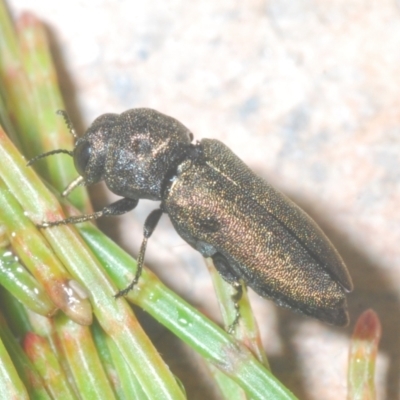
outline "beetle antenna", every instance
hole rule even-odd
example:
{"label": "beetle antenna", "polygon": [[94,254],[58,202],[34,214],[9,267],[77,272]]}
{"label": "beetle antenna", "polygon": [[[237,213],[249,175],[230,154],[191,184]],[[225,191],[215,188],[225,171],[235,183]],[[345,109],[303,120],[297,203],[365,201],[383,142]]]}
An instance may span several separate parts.
{"label": "beetle antenna", "polygon": [[[59,149],[51,151],[39,155],[31,159],[27,164],[27,166],[30,166],[38,160],[45,157],[55,154],[63,153],[68,155],[73,156],[73,151],[71,151],[63,149]],[[56,113],[57,114],[62,116],[66,124],[69,131],[74,138],[75,142],[78,138],[77,135],[70,118],[66,111],[64,110],[57,110]]]}
{"label": "beetle antenna", "polygon": [[69,131],[76,141],[78,138],[78,137],[74,128],[71,120],[69,116],[65,110],[61,110],[61,109],[56,111],[57,114],[62,116],[67,126]]}
{"label": "beetle antenna", "polygon": [[62,153],[70,155],[71,157],[73,156],[73,152],[68,150],[62,149],[58,149],[56,150],[50,151],[46,153],[41,154],[31,159],[27,164],[27,166],[30,166],[37,161],[42,158],[55,154]]}

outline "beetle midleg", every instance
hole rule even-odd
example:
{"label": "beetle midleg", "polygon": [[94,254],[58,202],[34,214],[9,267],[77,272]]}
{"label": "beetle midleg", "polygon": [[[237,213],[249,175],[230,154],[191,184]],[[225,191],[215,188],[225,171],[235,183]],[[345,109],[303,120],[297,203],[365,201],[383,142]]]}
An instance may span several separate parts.
{"label": "beetle midleg", "polygon": [[239,279],[230,265],[228,260],[220,253],[216,253],[210,258],[212,258],[214,265],[225,281],[231,284],[235,291],[232,297],[236,314],[233,322],[229,325],[228,329],[228,333],[232,334],[234,331],[239,321],[240,317],[240,307],[239,302],[241,298],[243,293],[243,289]]}
{"label": "beetle midleg", "polygon": [[41,228],[46,228],[59,225],[71,224],[75,224],[92,220],[105,216],[121,215],[132,210],[136,207],[138,203],[138,199],[123,198],[106,206],[101,210],[91,214],[87,214],[78,216],[73,216],[62,220],[47,222],[46,220],[37,226]]}
{"label": "beetle midleg", "polygon": [[117,298],[126,295],[138,282],[142,272],[145,253],[148,239],[154,231],[163,213],[163,209],[156,209],[151,212],[146,219],[144,226],[144,233],[143,238],[138,257],[137,264],[137,269],[134,278],[129,285],[125,288],[119,291],[114,297]]}

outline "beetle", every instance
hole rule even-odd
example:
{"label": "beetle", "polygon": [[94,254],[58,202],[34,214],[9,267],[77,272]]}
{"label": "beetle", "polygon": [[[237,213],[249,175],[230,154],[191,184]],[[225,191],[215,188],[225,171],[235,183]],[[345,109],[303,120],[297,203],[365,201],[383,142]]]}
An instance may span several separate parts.
{"label": "beetle", "polygon": [[[61,224],[77,223],[104,216],[123,214],[135,208],[141,198],[160,201],[160,207],[150,213],[145,222],[143,239],[139,254],[137,272],[130,285],[116,295],[125,295],[139,281],[147,242],[163,213],[167,213],[177,232],[187,243],[206,257],[211,257],[217,270],[236,290],[235,301],[240,300],[242,281],[261,296],[272,300],[279,305],[337,326],[348,325],[346,293],[352,291],[353,285],[345,264],[329,240],[313,220],[293,202],[254,173],[223,143],[214,139],[206,139],[193,143],[193,134],[177,120],[151,109],[137,108],[119,114],[103,114],[96,119],[81,138],[77,139],[73,150],[55,150],[32,159],[30,163],[51,154],[66,153],[72,156],[79,176],[62,194],[67,196],[77,185],[90,185],[104,180],[109,190],[123,198],[92,214],[71,217],[58,221],[44,222],[41,227],[49,227]],[[73,130],[65,112],[61,112],[75,137]]]}

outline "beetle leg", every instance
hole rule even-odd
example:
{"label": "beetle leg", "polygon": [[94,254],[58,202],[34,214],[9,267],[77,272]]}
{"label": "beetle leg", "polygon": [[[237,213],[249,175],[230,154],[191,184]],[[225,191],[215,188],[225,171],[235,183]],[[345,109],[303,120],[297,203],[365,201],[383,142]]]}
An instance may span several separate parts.
{"label": "beetle leg", "polygon": [[59,225],[74,224],[96,219],[105,216],[121,215],[132,210],[136,207],[138,203],[138,199],[123,198],[105,207],[101,210],[90,214],[69,217],[61,220],[48,222],[46,221],[38,225],[39,228],[46,228]]}
{"label": "beetle leg", "polygon": [[214,265],[223,278],[234,288],[235,292],[232,296],[233,301],[235,310],[235,317],[233,321],[229,326],[227,331],[231,334],[235,331],[237,325],[240,319],[240,307],[239,302],[241,298],[243,293],[243,289],[239,279],[230,265],[227,259],[220,253],[215,253],[212,257]]}
{"label": "beetle leg", "polygon": [[224,280],[233,285],[234,285],[235,282],[239,282],[239,276],[238,276],[230,265],[228,260],[227,260],[225,256],[218,252],[214,253],[211,257],[216,268],[221,275],[224,279]]}
{"label": "beetle leg", "polygon": [[138,282],[142,272],[145,253],[148,239],[152,234],[156,227],[163,213],[163,209],[156,209],[151,212],[146,219],[144,226],[144,233],[143,238],[138,257],[137,264],[137,269],[134,278],[129,285],[125,288],[119,291],[114,297],[117,298],[126,295]]}
{"label": "beetle leg", "polygon": [[240,313],[240,307],[239,302],[242,297],[243,293],[243,288],[240,282],[233,282],[232,285],[236,292],[235,293],[232,297],[232,299],[234,303],[235,313],[235,317],[233,321],[228,328],[227,332],[230,334],[233,334],[235,330],[237,325],[238,325],[241,314]]}

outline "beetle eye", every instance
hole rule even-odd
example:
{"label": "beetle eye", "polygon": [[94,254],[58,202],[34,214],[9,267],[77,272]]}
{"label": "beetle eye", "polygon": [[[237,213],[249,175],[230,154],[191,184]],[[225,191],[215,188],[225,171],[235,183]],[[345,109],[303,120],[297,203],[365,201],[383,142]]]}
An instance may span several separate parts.
{"label": "beetle eye", "polygon": [[76,146],[74,150],[74,161],[75,167],[78,172],[83,177],[91,154],[91,147],[89,142],[85,141],[83,141]]}

